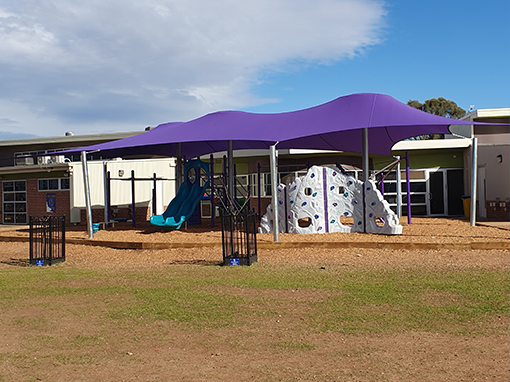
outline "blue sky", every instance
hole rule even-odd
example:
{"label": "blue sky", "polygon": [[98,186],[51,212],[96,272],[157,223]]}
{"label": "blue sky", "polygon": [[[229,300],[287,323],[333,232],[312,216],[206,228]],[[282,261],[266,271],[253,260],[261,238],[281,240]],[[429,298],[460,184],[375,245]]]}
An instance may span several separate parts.
{"label": "blue sky", "polygon": [[423,2],[404,0],[250,0],[148,0],[127,2],[123,0],[90,0],[81,3],[68,0],[0,0],[0,140],[44,136],[62,136],[67,130],[79,134],[140,130],[169,121],[186,121],[217,110],[235,109],[256,112],[282,112],[310,107],[350,93],[373,92],[388,94],[403,102],[440,97],[451,99],[466,110],[473,104],[477,108],[510,107],[510,1],[500,0],[487,2],[434,0]]}

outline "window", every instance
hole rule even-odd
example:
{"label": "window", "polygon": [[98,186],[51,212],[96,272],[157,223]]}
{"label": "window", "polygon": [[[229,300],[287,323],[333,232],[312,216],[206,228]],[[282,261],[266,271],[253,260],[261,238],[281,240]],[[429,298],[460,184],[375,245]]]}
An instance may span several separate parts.
{"label": "window", "polygon": [[64,178],[60,179],[40,179],[38,182],[38,191],[59,190],[69,190],[69,184],[70,186],[69,179],[67,178]]}
{"label": "window", "polygon": [[3,224],[27,224],[26,182],[25,181],[2,181],[3,199]]}

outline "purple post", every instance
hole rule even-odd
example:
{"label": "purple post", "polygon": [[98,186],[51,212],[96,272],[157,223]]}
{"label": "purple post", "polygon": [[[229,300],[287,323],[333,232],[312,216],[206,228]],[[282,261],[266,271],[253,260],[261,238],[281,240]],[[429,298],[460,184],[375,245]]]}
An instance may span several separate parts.
{"label": "purple post", "polygon": [[[110,171],[107,171],[107,186],[106,184],[107,190],[107,195],[106,193],[107,199],[106,201],[107,205],[107,221],[110,222],[112,217],[111,210],[111,176]],[[108,223],[108,227],[110,227],[110,223]]]}
{"label": "purple post", "polygon": [[131,196],[132,201],[131,205],[132,213],[132,227],[135,228],[136,226],[136,220],[135,216],[136,214],[135,207],[136,209],[135,196],[135,172],[133,169],[131,172]]}
{"label": "purple post", "polygon": [[329,232],[329,225],[328,208],[327,193],[328,189],[327,182],[327,176],[326,169],[327,168],[323,167],[323,188],[324,208],[325,229],[325,232]]}
{"label": "purple post", "polygon": [[260,162],[258,162],[257,165],[257,180],[258,186],[257,184],[258,190],[258,218],[260,221],[261,217],[261,180],[260,176],[261,168]]}
{"label": "purple post", "polygon": [[408,220],[408,224],[411,224],[411,206],[410,187],[410,180],[409,161],[409,153],[410,152],[406,151],[406,174],[407,194],[407,204]]}
{"label": "purple post", "polygon": [[215,228],[214,227],[215,212],[214,193],[214,159],[213,154],[210,154],[210,193],[211,223],[211,229]]}

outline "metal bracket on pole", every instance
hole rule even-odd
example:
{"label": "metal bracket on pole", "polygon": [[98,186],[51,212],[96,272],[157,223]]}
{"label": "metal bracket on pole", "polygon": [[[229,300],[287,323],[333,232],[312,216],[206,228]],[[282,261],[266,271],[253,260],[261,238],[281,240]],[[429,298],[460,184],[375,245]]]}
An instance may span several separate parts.
{"label": "metal bracket on pole", "polygon": [[279,227],[278,204],[278,197],[277,193],[278,187],[278,181],[277,164],[278,156],[276,148],[277,142],[274,145],[270,146],[270,155],[271,177],[272,200],[273,218],[273,225],[274,241],[277,242],[279,241]]}
{"label": "metal bracket on pole", "polygon": [[473,136],[472,143],[472,165],[471,188],[471,195],[470,216],[470,220],[471,226],[475,226],[476,222],[476,213],[477,191],[477,138]]}

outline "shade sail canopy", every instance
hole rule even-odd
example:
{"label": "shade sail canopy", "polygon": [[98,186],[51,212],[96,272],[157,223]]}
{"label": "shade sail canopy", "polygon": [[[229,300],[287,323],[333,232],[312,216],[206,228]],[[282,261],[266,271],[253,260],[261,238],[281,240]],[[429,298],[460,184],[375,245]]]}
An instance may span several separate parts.
{"label": "shade sail canopy", "polygon": [[131,137],[115,141],[64,151],[68,153],[74,152],[99,150],[103,156],[110,157],[129,155],[155,155],[176,156],[178,152],[178,144],[181,143],[181,153],[189,158],[220,151],[226,151],[228,142],[232,140],[233,150],[246,149],[265,149],[279,141],[278,149],[311,149],[362,152],[362,128],[368,128],[369,150],[371,154],[391,155],[391,149],[395,143],[414,136],[430,134],[449,134],[449,125],[471,125],[477,123],[450,119],[426,113],[406,105],[387,95],[371,93],[361,93],[341,97],[321,105],[297,111],[273,114],[261,114],[238,111],[222,111],[209,114],[187,122],[174,122],[162,124],[147,132]]}

